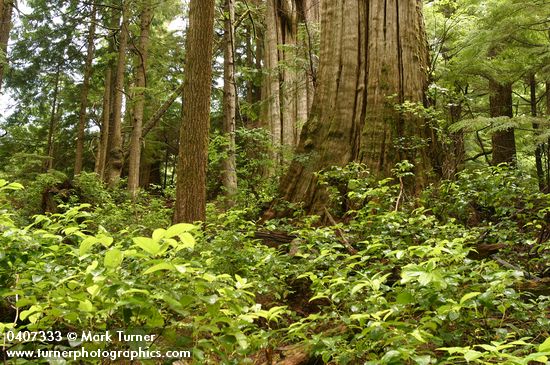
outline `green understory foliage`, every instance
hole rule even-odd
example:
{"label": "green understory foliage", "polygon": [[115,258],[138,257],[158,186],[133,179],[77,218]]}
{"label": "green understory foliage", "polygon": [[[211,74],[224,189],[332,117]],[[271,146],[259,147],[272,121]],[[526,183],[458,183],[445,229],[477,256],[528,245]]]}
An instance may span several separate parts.
{"label": "green understory foliage", "polygon": [[[158,334],[158,340],[144,344],[116,342],[6,342],[3,349],[69,349],[83,346],[87,349],[124,350],[140,345],[155,350],[190,350],[197,364],[253,364],[267,350],[295,345],[323,364],[546,364],[550,355],[550,291],[549,196],[539,193],[534,182],[516,170],[500,167],[461,172],[455,181],[445,181],[426,190],[420,198],[407,197],[395,179],[376,181],[362,165],[352,165],[322,173],[320,179],[334,196],[330,211],[337,217],[347,207],[343,220],[335,226],[321,227],[316,217],[296,217],[291,221],[266,221],[265,229],[285,230],[294,237],[292,243],[275,245],[254,239],[256,206],[244,200],[223,214],[212,204],[207,222],[200,226],[185,224],[169,225],[170,196],[143,194],[134,206],[121,191],[106,191],[92,176],[82,175],[76,184],[79,194],[60,204],[57,212],[24,218],[25,211],[17,202],[36,188],[0,181],[0,332],[44,330],[105,332],[123,330],[128,334]],[[37,359],[17,359],[17,364],[37,363]],[[499,248],[484,255],[486,246]]]}

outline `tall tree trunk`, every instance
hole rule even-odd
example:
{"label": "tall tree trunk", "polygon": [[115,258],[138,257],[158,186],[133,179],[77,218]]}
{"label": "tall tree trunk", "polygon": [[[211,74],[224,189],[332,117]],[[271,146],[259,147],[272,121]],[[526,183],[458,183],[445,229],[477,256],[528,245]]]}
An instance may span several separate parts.
{"label": "tall tree trunk", "polygon": [[[116,63],[111,58],[106,65],[104,85],[104,89],[102,109],[102,117],[100,138],[99,142],[95,172],[98,174],[102,181],[107,182],[108,178],[108,162],[110,139],[111,132],[110,131],[112,123],[114,94],[115,88]],[[119,28],[120,18],[120,13],[113,10],[109,13],[108,28],[112,29],[108,42],[108,53],[112,54],[116,52],[115,39],[116,29]]]}
{"label": "tall tree trunk", "polygon": [[[545,193],[549,193],[550,191],[550,137],[546,143],[546,177],[545,186],[546,188]],[[550,117],[550,80],[546,81],[545,85],[546,99],[546,115]]]}
{"label": "tall tree trunk", "polygon": [[140,164],[142,137],[143,114],[145,98],[146,76],[150,28],[153,10],[149,0],[145,0],[140,16],[141,20],[139,42],[136,57],[136,75],[135,86],[137,90],[134,96],[133,126],[130,143],[128,182],[128,190],[134,199],[139,189]]}
{"label": "tall tree trunk", "polygon": [[[535,152],[535,162],[538,182],[540,191],[545,191],[543,162],[542,160],[543,152],[543,145],[538,142]],[[537,117],[537,96],[536,91],[537,83],[535,73],[531,73],[529,77],[530,98],[531,116]],[[539,129],[539,123],[533,123],[533,128],[535,131]]]}
{"label": "tall tree trunk", "polygon": [[114,98],[112,104],[112,118],[109,133],[108,169],[107,174],[107,182],[110,187],[115,187],[120,178],[123,165],[122,136],[122,104],[124,89],[124,78],[126,62],[126,55],[128,36],[128,7],[125,0],[122,0],[121,5],[122,17],[122,21],[120,30],[118,54],[114,87]]}
{"label": "tall tree trunk", "polygon": [[234,21],[235,15],[234,0],[225,0],[224,39],[225,46],[224,51],[224,83],[223,106],[223,113],[224,117],[223,126],[224,133],[227,140],[226,153],[227,157],[223,161],[222,181],[228,201],[229,205],[234,205],[233,198],[237,192],[236,155],[235,130],[236,128],[236,97],[235,74],[234,45]]}
{"label": "tall tree trunk", "polygon": [[12,22],[12,16],[14,4],[14,0],[0,0],[0,92],[1,92],[4,70],[7,63],[7,49]]}
{"label": "tall tree trunk", "polygon": [[96,4],[93,2],[91,11],[89,28],[87,42],[87,54],[84,69],[84,77],[81,92],[81,96],[79,118],[77,129],[76,153],[75,160],[74,174],[77,175],[82,171],[83,161],[84,142],[85,134],[87,113],[88,97],[91,73],[92,73],[92,64],[94,56],[95,25],[96,19]]}
{"label": "tall tree trunk", "polygon": [[281,71],[282,83],[281,93],[282,109],[282,129],[281,144],[286,147],[294,148],[298,139],[296,125],[297,127],[297,83],[298,79],[297,70],[297,59],[298,15],[295,0],[282,0],[278,18],[279,24],[280,42],[283,46],[280,55],[283,66]]}
{"label": "tall tree trunk", "polygon": [[102,117],[100,137],[98,145],[98,148],[95,172],[97,173],[101,180],[105,181],[105,176],[106,160],[108,153],[108,146],[110,123],[111,100],[112,78],[112,69],[110,65],[108,65],[105,73],[104,88],[102,111]]}
{"label": "tall tree trunk", "polygon": [[311,30],[319,24],[319,2],[312,2],[312,0],[297,0],[298,26],[302,26],[302,31],[297,31],[297,50],[302,52],[296,56],[306,61],[299,70],[295,85],[296,89],[296,106],[295,145],[298,144],[302,126],[307,121],[315,88],[314,81],[316,70],[312,46],[313,36]]}
{"label": "tall tree trunk", "polygon": [[177,171],[176,200],[174,222],[185,222],[204,221],[206,217],[206,172],[208,156],[208,136],[210,117],[212,66],[213,31],[215,0],[190,0],[189,25],[186,43],[186,56],[185,77],[183,93],[182,123],[180,131],[179,156]]}
{"label": "tall tree trunk", "polygon": [[271,133],[272,143],[274,149],[273,158],[276,166],[281,162],[280,149],[281,147],[282,133],[280,90],[278,45],[277,8],[276,4],[277,0],[267,0],[266,11],[266,25],[264,50],[265,64],[267,74],[264,81],[264,94],[262,98],[265,102],[264,117]]}
{"label": "tall tree trunk", "polygon": [[[351,2],[343,0],[322,2],[321,15],[321,49],[318,84],[310,116],[301,133],[297,154],[280,186],[280,194],[286,201],[303,203],[306,212],[323,215],[327,197],[325,190],[318,185],[315,173],[330,166],[342,166],[354,161],[366,163],[375,176],[384,177],[390,176],[395,163],[407,159],[415,164],[415,189],[425,185],[432,169],[426,146],[429,142],[424,121],[413,116],[397,112],[392,104],[406,101],[424,103],[427,84],[428,55],[426,38],[422,16],[422,0],[378,0],[366,2]],[[388,100],[393,95],[397,95],[397,100]]]}
{"label": "tall tree trunk", "polygon": [[55,145],[55,133],[57,125],[58,113],[59,105],[58,100],[61,68],[58,64],[56,71],[54,79],[54,87],[52,99],[51,111],[48,131],[47,148],[47,159],[44,165],[44,170],[47,171],[53,168]]}
{"label": "tall tree trunk", "polygon": [[[490,100],[490,117],[513,117],[512,92],[512,84],[508,83],[502,84],[495,80],[489,80]],[[515,164],[516,158],[516,150],[514,128],[510,128],[502,131],[495,132],[492,137],[492,145],[493,149],[492,158],[492,164],[497,165],[501,163]]]}

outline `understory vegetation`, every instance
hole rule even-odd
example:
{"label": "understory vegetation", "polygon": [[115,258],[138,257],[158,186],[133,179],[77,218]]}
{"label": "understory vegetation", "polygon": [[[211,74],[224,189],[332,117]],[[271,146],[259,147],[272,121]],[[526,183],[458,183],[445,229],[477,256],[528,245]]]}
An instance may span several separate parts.
{"label": "understory vegetation", "polygon": [[[536,182],[516,169],[497,167],[464,170],[454,181],[444,181],[425,190],[419,197],[408,196],[397,179],[374,180],[363,165],[355,164],[322,172],[320,178],[333,197],[327,211],[336,215],[344,204],[348,213],[323,226],[317,217],[297,214],[292,218],[258,222],[262,200],[239,199],[233,209],[221,210],[222,200],[209,205],[207,222],[200,226],[183,223],[170,226],[172,195],[169,191],[142,192],[134,204],[124,190],[106,190],[94,174],[82,174],[62,193],[63,176],[52,172],[37,176],[23,184],[0,180],[0,314],[0,332],[4,334],[4,350],[53,349],[121,350],[139,346],[153,350],[191,350],[193,359],[181,359],[182,363],[221,364],[268,364],[302,358],[314,364],[545,364],[550,356],[550,220],[550,197],[538,191]],[[98,332],[124,330],[126,334],[156,334],[156,339],[149,343],[124,342],[6,341],[7,332],[48,330]],[[55,212],[39,213],[53,185],[60,187],[52,196]],[[48,359],[17,359],[13,363],[48,363]],[[163,363],[158,360],[139,360],[143,363]],[[166,364],[180,359],[165,359]]]}

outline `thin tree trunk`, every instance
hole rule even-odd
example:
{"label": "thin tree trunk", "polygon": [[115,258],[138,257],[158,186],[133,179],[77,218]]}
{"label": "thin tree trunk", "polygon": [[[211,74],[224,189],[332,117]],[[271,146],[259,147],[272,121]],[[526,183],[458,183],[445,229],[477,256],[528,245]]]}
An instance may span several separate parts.
{"label": "thin tree trunk", "polygon": [[284,0],[280,2],[282,6],[277,24],[281,32],[280,42],[283,47],[280,53],[283,64],[282,72],[282,87],[281,91],[282,99],[282,131],[281,144],[288,149],[293,149],[298,139],[296,134],[297,116],[297,81],[298,79],[296,61],[298,56],[296,52],[298,27],[298,20],[295,0]]}
{"label": "thin tree trunk", "polygon": [[[512,92],[512,84],[508,83],[502,84],[495,80],[489,80],[490,98],[490,117],[513,117]],[[515,134],[513,127],[505,130],[495,132],[492,137],[492,144],[493,148],[492,159],[492,164],[497,165],[501,163],[506,163],[511,165],[515,164],[516,158]]]}
{"label": "thin tree trunk", "polygon": [[[550,191],[550,138],[549,138],[546,144],[546,177],[545,186],[546,188],[545,193],[549,193]],[[550,117],[550,81],[545,82],[546,100],[546,115]]]}
{"label": "thin tree trunk", "polygon": [[143,115],[145,99],[146,76],[149,41],[149,35],[153,12],[150,1],[146,0],[144,4],[140,17],[141,21],[139,42],[137,50],[136,61],[136,75],[135,86],[137,90],[134,96],[133,126],[130,143],[129,167],[128,178],[128,189],[133,199],[137,194],[139,186],[140,166],[142,135]]}
{"label": "thin tree trunk", "polygon": [[5,66],[7,63],[7,47],[9,39],[9,36],[12,24],[12,16],[14,4],[14,0],[0,0],[0,93],[2,87],[3,77]]}
{"label": "thin tree trunk", "polygon": [[47,149],[47,159],[44,166],[45,172],[53,168],[55,144],[54,139],[58,116],[58,98],[59,94],[60,72],[61,74],[60,67],[58,64],[56,71],[54,82],[54,87],[52,99],[52,103],[50,119],[48,132]]}
{"label": "thin tree trunk", "polygon": [[[262,99],[265,100],[265,118],[271,132],[273,149],[273,160],[276,166],[280,165],[281,159],[280,151],[282,139],[280,91],[278,52],[277,19],[277,15],[276,0],[267,0],[266,15],[266,21],[265,44],[264,49],[265,65],[267,74],[264,82],[265,86],[264,89],[265,93]],[[272,170],[269,174],[273,174]]]}
{"label": "thin tree trunk", "polygon": [[[542,158],[543,152],[543,145],[538,142],[535,152],[535,158],[537,177],[540,191],[545,191],[544,180],[544,174]],[[531,116],[537,117],[537,100],[536,89],[537,83],[535,73],[529,75],[530,101]],[[539,123],[533,123],[533,128],[535,131],[539,129]]]}
{"label": "thin tree trunk", "polygon": [[106,160],[108,153],[108,146],[110,121],[111,99],[112,70],[109,64],[105,73],[104,90],[102,112],[102,120],[100,138],[98,145],[97,159],[95,172],[97,173],[101,180],[105,181],[105,174]]}
{"label": "thin tree trunk", "polygon": [[155,112],[148,120],[144,125],[142,132],[142,139],[144,139],[147,135],[157,124],[166,112],[175,101],[181,94],[184,86],[183,82],[171,95]]}
{"label": "thin tree trunk", "polygon": [[212,54],[214,29],[215,0],[190,0],[189,25],[186,43],[186,77],[184,82],[183,97],[185,101],[182,108],[182,123],[180,131],[179,156],[177,171],[176,200],[174,222],[185,222],[204,221],[206,217],[206,172],[208,157],[208,135],[210,120],[211,87],[212,75]]}
{"label": "thin tree trunk", "polygon": [[122,104],[124,89],[124,78],[126,62],[126,55],[128,36],[128,8],[125,0],[121,1],[122,21],[120,30],[118,56],[117,60],[115,81],[113,107],[113,112],[112,123],[109,131],[110,135],[109,140],[108,163],[107,180],[109,187],[115,187],[120,179],[123,163],[122,138]]}
{"label": "thin tree trunk", "polygon": [[236,154],[235,134],[236,124],[236,97],[235,74],[234,45],[234,21],[235,15],[234,0],[225,0],[225,7],[224,11],[225,15],[224,26],[225,30],[224,39],[225,46],[224,51],[224,83],[223,106],[224,124],[223,122],[224,133],[227,140],[226,153],[227,157],[223,161],[222,181],[228,201],[229,206],[234,204],[233,198],[237,193]]}
{"label": "thin tree trunk", "polygon": [[84,142],[86,125],[88,98],[90,79],[92,71],[92,64],[94,56],[95,22],[96,24],[96,4],[93,2],[91,11],[89,31],[87,41],[87,54],[84,69],[84,76],[81,94],[79,117],[77,129],[77,136],[75,161],[74,174],[77,175],[82,171],[83,161]]}
{"label": "thin tree trunk", "polygon": [[[106,66],[104,86],[104,92],[102,109],[102,116],[101,135],[97,154],[99,161],[96,165],[96,172],[104,183],[108,181],[108,160],[111,135],[111,129],[113,121],[113,105],[115,89],[116,65],[115,60],[110,59]],[[112,30],[108,42],[108,53],[113,55],[116,51],[115,38],[116,31],[120,25],[120,12],[116,12],[115,10],[111,10],[108,22],[108,27]]]}
{"label": "thin tree trunk", "polygon": [[317,65],[315,59],[313,46],[314,38],[313,29],[318,27],[320,22],[320,2],[315,0],[304,0],[297,2],[300,8],[299,12],[304,29],[303,36],[299,39],[300,43],[299,47],[303,49],[304,53],[303,58],[307,60],[306,68],[303,73],[301,84],[299,84],[298,97],[297,126],[297,139],[296,144],[298,144],[302,127],[309,117],[315,91],[315,82]]}

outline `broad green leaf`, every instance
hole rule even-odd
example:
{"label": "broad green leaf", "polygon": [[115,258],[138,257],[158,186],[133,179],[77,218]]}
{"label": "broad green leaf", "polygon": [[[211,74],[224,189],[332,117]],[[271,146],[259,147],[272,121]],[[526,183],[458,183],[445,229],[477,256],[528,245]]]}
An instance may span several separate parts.
{"label": "broad green leaf", "polygon": [[115,268],[119,267],[123,260],[123,254],[119,249],[115,248],[114,248],[110,250],[105,254],[104,262],[104,266],[110,268]]}
{"label": "broad green leaf", "polygon": [[352,295],[356,293],[369,284],[365,282],[360,282],[354,286],[350,292],[351,296]]}
{"label": "broad green leaf", "polygon": [[181,233],[190,231],[196,228],[194,225],[187,223],[179,223],[168,228],[166,231],[164,236],[167,238],[171,238],[180,235]]}
{"label": "broad green leaf", "polygon": [[86,273],[90,273],[95,270],[98,266],[99,264],[97,260],[94,260],[86,269]]}
{"label": "broad green leaf", "polygon": [[87,237],[80,243],[79,250],[79,255],[82,256],[83,256],[88,253],[93,246],[94,244],[98,242],[97,238],[93,237]]}
{"label": "broad green leaf", "polygon": [[196,242],[194,237],[189,233],[187,232],[185,232],[178,235],[183,245],[181,245],[185,248],[189,248],[193,249],[195,245]]}
{"label": "broad green leaf", "polygon": [[413,359],[417,364],[422,365],[428,365],[432,363],[432,359],[430,355],[424,355],[422,356],[414,356]]}
{"label": "broad green leaf", "polygon": [[81,301],[79,302],[78,309],[85,312],[90,312],[94,310],[92,303],[87,299],[83,301]]}
{"label": "broad green leaf", "polygon": [[549,337],[542,343],[538,346],[538,352],[550,352],[550,337]]}
{"label": "broad green leaf", "polygon": [[170,263],[162,262],[151,267],[144,271],[144,274],[149,274],[158,271],[164,270],[175,271],[176,269],[176,267]]}
{"label": "broad green leaf", "polygon": [[204,273],[202,276],[202,278],[208,281],[208,282],[212,282],[216,280],[216,276],[213,275],[209,273]]}
{"label": "broad green leaf", "polygon": [[395,350],[391,350],[387,352],[386,353],[381,359],[381,363],[387,363],[394,362],[398,359],[401,358],[401,355],[399,351]]}
{"label": "broad green leaf", "polygon": [[460,300],[460,304],[462,304],[470,299],[471,299],[481,294],[481,292],[472,292],[464,295]]}
{"label": "broad green leaf", "polygon": [[104,247],[108,248],[113,243],[114,239],[111,237],[104,234],[100,234],[96,236],[98,242],[102,244]]}
{"label": "broad green leaf", "polygon": [[160,245],[151,238],[145,237],[135,237],[137,238],[133,238],[134,243],[139,247],[148,253],[152,255],[157,255],[160,250]]}
{"label": "broad green leaf", "polygon": [[425,343],[426,341],[422,336],[419,330],[417,329],[415,329],[411,334],[412,336],[422,343]]}
{"label": "broad green leaf", "polygon": [[187,270],[187,266],[185,265],[175,265],[176,270],[180,273],[185,273],[189,270]]}
{"label": "broad green leaf", "polygon": [[[21,184],[16,182],[14,182],[7,185],[8,186],[3,187],[3,189],[14,190],[20,190],[24,188],[25,187]],[[1,185],[5,185],[5,182],[4,184]]]}
{"label": "broad green leaf", "polygon": [[37,313],[41,313],[43,309],[40,305],[33,305],[27,310],[21,311],[20,315],[19,316],[20,319],[23,320],[27,319],[30,315]]}
{"label": "broad green leaf", "polygon": [[465,353],[464,354],[464,359],[469,362],[470,361],[475,360],[479,358],[484,354],[475,350],[469,350]]}
{"label": "broad green leaf", "polygon": [[86,288],[87,292],[90,293],[91,296],[94,297],[100,293],[101,287],[95,284]]}
{"label": "broad green leaf", "polygon": [[63,233],[66,235],[70,235],[75,232],[78,231],[79,231],[80,228],[78,227],[76,227],[72,226],[74,227],[69,227],[63,230]]}
{"label": "broad green leaf", "polygon": [[161,240],[161,239],[165,237],[166,230],[161,228],[159,228],[154,230],[152,236],[153,240],[157,242]]}
{"label": "broad green leaf", "polygon": [[414,302],[414,297],[408,292],[401,292],[396,298],[396,303],[404,305],[409,304]]}

